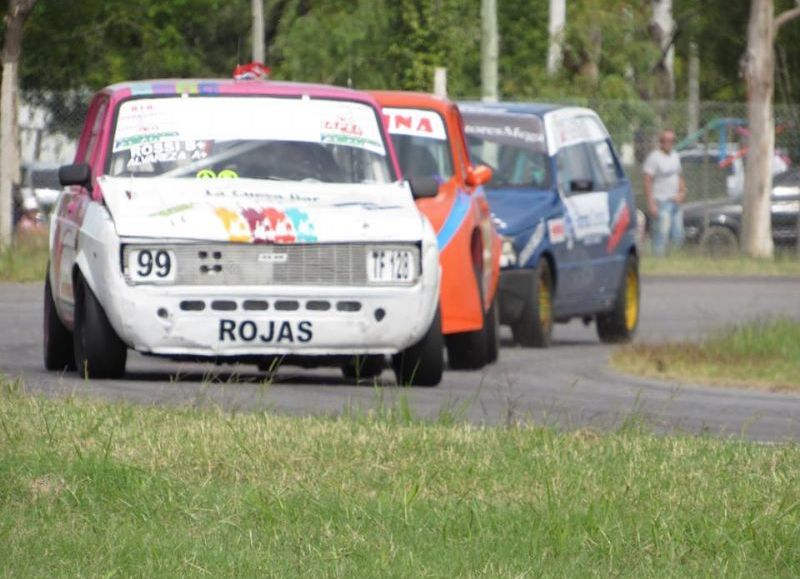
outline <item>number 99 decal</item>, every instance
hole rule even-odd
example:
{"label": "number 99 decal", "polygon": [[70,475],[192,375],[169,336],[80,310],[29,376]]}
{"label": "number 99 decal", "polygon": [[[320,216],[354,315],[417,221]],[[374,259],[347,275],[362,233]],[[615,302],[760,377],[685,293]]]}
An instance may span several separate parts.
{"label": "number 99 decal", "polygon": [[128,252],[127,267],[127,272],[130,279],[135,282],[149,282],[153,283],[174,281],[175,275],[175,257],[172,251],[156,249],[133,249]]}

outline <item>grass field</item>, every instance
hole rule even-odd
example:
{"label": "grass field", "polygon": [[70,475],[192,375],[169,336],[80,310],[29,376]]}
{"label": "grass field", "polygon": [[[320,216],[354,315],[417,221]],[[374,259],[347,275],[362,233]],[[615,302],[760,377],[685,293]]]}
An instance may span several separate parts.
{"label": "grass field", "polygon": [[721,330],[703,341],[655,344],[634,344],[615,350],[611,357],[611,364],[619,370],[640,375],[700,383],[749,387],[767,390],[800,392],[800,323],[789,320],[771,320]]}
{"label": "grass field", "polygon": [[795,577],[800,575],[800,452],[796,444],[761,445],[692,437],[654,437],[632,425],[615,434],[600,435],[589,430],[565,435],[533,426],[490,428],[453,424],[422,424],[393,409],[338,419],[281,417],[271,414],[227,414],[211,410],[151,408],[32,398],[21,393],[18,385],[6,383],[0,396],[0,576],[34,576],[427,577],[701,577]]}
{"label": "grass field", "polygon": [[11,248],[0,251],[0,281],[24,282],[37,281],[43,281],[45,276],[48,257],[48,239],[46,233],[17,240]]}
{"label": "grass field", "polygon": [[772,260],[756,260],[743,257],[713,258],[703,255],[698,252],[688,250],[679,252],[674,252],[668,256],[660,258],[645,254],[641,261],[641,272],[646,275],[682,275],[705,276],[785,276],[800,277],[800,258],[790,253],[780,253]]}

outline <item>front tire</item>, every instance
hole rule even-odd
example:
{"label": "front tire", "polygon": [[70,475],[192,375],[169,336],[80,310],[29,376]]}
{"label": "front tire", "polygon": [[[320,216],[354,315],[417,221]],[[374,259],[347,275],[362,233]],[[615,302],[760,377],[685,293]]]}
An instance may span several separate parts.
{"label": "front tire", "polygon": [[598,336],[603,343],[622,343],[630,341],[633,337],[638,326],[640,307],[640,283],[638,267],[638,260],[635,255],[630,254],[626,260],[623,276],[613,310],[607,313],[598,315],[596,319]]}
{"label": "front tire", "polygon": [[441,326],[441,314],[438,307],[430,327],[420,341],[392,357],[393,367],[398,385],[427,386],[435,386],[440,383],[443,371],[443,353],[444,343]]}
{"label": "front tire", "polygon": [[75,370],[75,362],[73,348],[73,335],[64,325],[57,314],[48,272],[46,276],[44,295],[44,314],[43,343],[44,365],[47,370],[54,371]]}
{"label": "front tire", "polygon": [[500,343],[499,336],[499,317],[498,312],[497,297],[495,296],[486,317],[485,323],[486,329],[486,348],[487,356],[486,361],[488,365],[497,361],[499,356]]}
{"label": "front tire", "polygon": [[82,276],[78,274],[75,286],[75,315],[74,356],[76,369],[88,378],[119,378],[124,375],[127,358],[127,347],[115,332],[98,300]]}
{"label": "front tire", "polygon": [[553,285],[552,274],[547,259],[541,259],[533,273],[532,290],[524,307],[517,321],[511,324],[512,333],[515,340],[524,347],[545,348],[549,347],[551,343],[553,323]]}

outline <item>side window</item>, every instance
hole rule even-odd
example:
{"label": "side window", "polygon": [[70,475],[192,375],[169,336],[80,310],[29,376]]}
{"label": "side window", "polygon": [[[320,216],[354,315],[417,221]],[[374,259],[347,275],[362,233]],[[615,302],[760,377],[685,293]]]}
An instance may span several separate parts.
{"label": "side window", "polygon": [[[586,143],[578,143],[563,148],[559,151],[557,156],[558,186],[561,191],[568,195],[572,193],[585,192],[594,188],[594,182],[595,178]],[[573,192],[573,185],[579,186]]]}
{"label": "side window", "polygon": [[606,188],[615,185],[621,178],[621,174],[612,149],[607,141],[599,141],[591,144],[590,146],[596,171],[598,178],[595,184],[595,189]]}
{"label": "side window", "polygon": [[87,120],[87,126],[84,132],[85,145],[78,150],[76,157],[76,163],[92,161],[99,138],[108,105],[107,99],[104,99],[89,111],[90,116]]}

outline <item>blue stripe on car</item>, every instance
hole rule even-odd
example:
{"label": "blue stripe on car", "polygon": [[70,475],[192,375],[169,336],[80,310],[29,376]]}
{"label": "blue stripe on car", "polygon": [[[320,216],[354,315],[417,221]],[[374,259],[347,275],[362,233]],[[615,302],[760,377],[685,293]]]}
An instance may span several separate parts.
{"label": "blue stripe on car", "polygon": [[439,251],[443,251],[456,234],[464,221],[469,212],[471,201],[470,196],[463,192],[459,192],[443,225],[437,235],[437,240]]}

